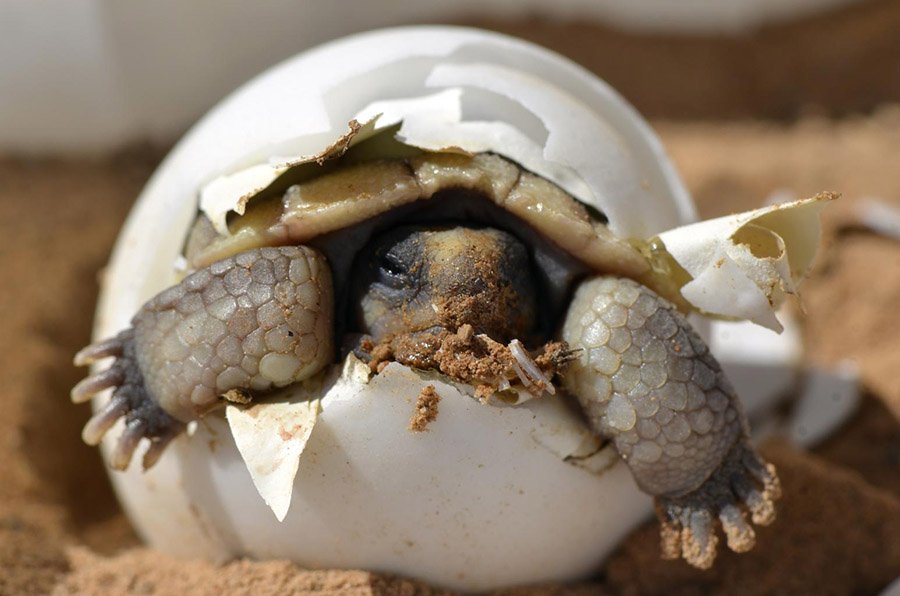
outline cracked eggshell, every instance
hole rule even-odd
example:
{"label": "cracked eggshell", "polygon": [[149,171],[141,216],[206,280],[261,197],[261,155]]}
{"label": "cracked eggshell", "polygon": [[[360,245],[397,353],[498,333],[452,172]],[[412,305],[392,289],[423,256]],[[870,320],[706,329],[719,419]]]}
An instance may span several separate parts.
{"label": "cracked eggshell", "polygon": [[836,193],[824,192],[811,198],[765,207],[751,211],[700,222],[665,232],[658,237],[669,253],[692,278],[681,289],[682,296],[703,313],[740,320],[747,320],[780,333],[783,328],[776,317],[775,310],[782,302],[786,294],[796,294],[798,285],[811,268],[821,234],[820,213],[827,203],[839,197]]}
{"label": "cracked eggshell", "polygon": [[[584,455],[584,429],[558,400],[544,399],[513,407],[486,407],[440,379],[423,376],[396,364],[367,383],[335,385],[322,396],[321,410],[299,463],[289,510],[280,523],[259,496],[221,413],[206,417],[192,436],[179,437],[149,473],[134,468],[110,476],[135,529],[151,546],[175,555],[223,561],[238,556],[287,558],[310,567],[364,568],[420,578],[453,589],[477,590],[544,581],[571,580],[591,574],[625,534],[650,513],[650,499],[638,491],[624,466],[577,465],[563,460],[565,455]],[[104,278],[94,337],[108,337],[124,327],[145,300],[177,281],[176,264],[198,205],[199,190],[215,179],[283,155],[316,155],[346,131],[347,121],[375,102],[426,96],[453,89],[460,95],[462,121],[501,123],[529,141],[536,169],[555,172],[577,196],[609,213],[611,228],[627,236],[646,237],[691,221],[693,205],[649,126],[611,88],[578,66],[539,47],[494,33],[446,27],[414,27],[373,32],[337,41],[299,55],[257,77],[218,105],[176,146],[151,179],[129,217]],[[418,392],[431,383],[441,397],[438,417],[423,434],[406,430]],[[113,430],[102,444],[106,454],[119,433]]]}

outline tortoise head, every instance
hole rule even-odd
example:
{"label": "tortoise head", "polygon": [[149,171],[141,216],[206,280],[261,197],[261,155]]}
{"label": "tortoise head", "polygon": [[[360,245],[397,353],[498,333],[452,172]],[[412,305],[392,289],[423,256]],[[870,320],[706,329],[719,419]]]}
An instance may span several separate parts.
{"label": "tortoise head", "polygon": [[449,226],[402,226],[375,237],[357,260],[353,296],[359,328],[377,341],[389,336],[419,331],[444,329],[452,332],[467,324],[475,331],[504,342],[517,338],[526,338],[534,331],[537,291],[528,252],[523,244],[512,234],[489,227]]}

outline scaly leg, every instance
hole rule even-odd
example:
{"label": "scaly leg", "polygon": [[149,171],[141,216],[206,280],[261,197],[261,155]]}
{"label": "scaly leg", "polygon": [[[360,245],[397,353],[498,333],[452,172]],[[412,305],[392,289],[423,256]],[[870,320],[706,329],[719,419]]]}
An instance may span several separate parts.
{"label": "scaly leg", "polygon": [[86,443],[96,445],[120,417],[127,422],[110,459],[115,469],[126,469],[141,438],[152,441],[143,461],[145,470],[155,463],[169,442],[183,431],[187,423],[220,406],[224,400],[247,402],[255,392],[263,392],[308,378],[324,367],[333,358],[333,291],[329,266],[321,254],[305,246],[253,249],[213,264],[186,277],[181,283],[164,291],[146,303],[131,321],[131,326],[114,337],[86,347],[75,356],[75,365],[85,365],[106,357],[116,358],[110,367],[81,381],[70,393],[74,403],[87,401],[103,389],[114,388],[110,401],[86,424],[82,435]]}
{"label": "scaly leg", "polygon": [[738,397],[706,345],[672,304],[632,280],[601,276],[584,282],[578,289],[568,311],[562,335],[570,347],[583,350],[564,372],[564,384],[580,401],[595,432],[611,439],[642,490],[654,496],[661,529],[663,557],[672,559],[682,556],[695,567],[710,568],[717,553],[716,517],[721,524],[731,549],[740,553],[752,548],[756,535],[744,517],[748,511],[754,524],[767,525],[775,518],[774,504],[781,491],[773,465],[765,463],[750,446],[748,429]]}

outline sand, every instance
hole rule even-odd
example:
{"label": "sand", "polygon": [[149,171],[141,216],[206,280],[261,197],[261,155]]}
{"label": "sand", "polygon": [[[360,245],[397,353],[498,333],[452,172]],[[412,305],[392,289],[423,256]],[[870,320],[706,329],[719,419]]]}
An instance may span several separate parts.
{"label": "sand", "polygon": [[[900,105],[883,105],[872,113],[832,120],[810,113],[793,123],[766,121],[654,121],[705,217],[756,206],[772,192],[787,189],[803,197],[824,189],[844,192],[844,197],[825,213],[826,235],[821,259],[803,291],[804,329],[810,363],[828,363],[851,358],[860,368],[865,394],[862,408],[835,436],[809,454],[780,442],[768,443],[763,451],[779,468],[785,491],[777,523],[760,531],[757,547],[746,555],[723,553],[712,571],[698,572],[679,562],[660,561],[655,522],[636,530],[590,583],[574,586],[546,586],[510,592],[517,594],[768,594],[873,594],[900,574],[900,378],[896,373],[900,341],[900,243],[849,226],[859,199],[875,196],[900,207]],[[218,568],[205,562],[176,560],[141,546],[116,502],[97,451],[83,445],[78,437],[89,410],[68,403],[68,389],[84,374],[70,365],[73,353],[88,341],[98,275],[132,201],[163,155],[165,150],[142,147],[95,159],[0,158],[0,310],[5,329],[0,338],[0,568],[0,594],[41,593],[180,593],[437,594],[424,584],[362,571],[308,571],[284,561],[262,562],[237,561]],[[722,99],[724,82],[697,78],[713,90],[702,115],[690,111],[697,93],[671,94],[665,105],[641,75],[628,79],[621,71],[613,82],[653,114],[667,116],[782,115],[819,98],[810,77],[801,78],[790,101],[763,86],[744,101]],[[806,39],[823,41],[825,33],[869,34],[872,43],[856,50],[837,44],[857,65],[873,52],[897,58],[900,3],[873,2],[868,8],[852,9],[845,18],[802,28]],[[857,95],[840,90],[826,113],[873,107],[874,98],[897,97],[896,59],[890,76],[861,90],[878,76],[860,72],[847,81]],[[624,39],[638,56],[667,55],[665,39],[641,45],[631,37],[598,33],[596,51]],[[566,46],[558,25],[531,25],[532,37]],[[735,43],[765,57],[760,40],[781,41],[770,33]],[[570,53],[603,71],[603,58],[591,58],[570,39]],[[684,41],[670,44],[688,57]],[[657,72],[669,72],[672,64],[662,61]],[[785,109],[760,104],[763,96]],[[575,26],[572,40],[588,34]]]}

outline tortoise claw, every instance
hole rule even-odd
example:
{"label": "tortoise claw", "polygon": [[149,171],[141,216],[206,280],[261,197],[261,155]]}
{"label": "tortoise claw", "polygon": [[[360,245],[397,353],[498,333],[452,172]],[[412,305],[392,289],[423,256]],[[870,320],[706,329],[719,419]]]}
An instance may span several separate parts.
{"label": "tortoise claw", "polygon": [[83,429],[82,438],[88,445],[97,445],[120,418],[125,418],[126,425],[114,448],[110,458],[110,466],[121,471],[127,468],[141,439],[150,439],[151,445],[144,457],[144,469],[149,468],[157,461],[164,447],[185,429],[185,425],[163,410],[152,398],[144,387],[143,377],[134,357],[133,330],[129,328],[113,338],[91,345],[79,352],[75,359],[76,364],[86,364],[108,357],[115,357],[115,361],[109,368],[88,377],[77,384],[71,393],[72,401],[78,403],[89,401],[93,396],[106,389],[113,388],[111,399],[96,412]]}
{"label": "tortoise claw", "polygon": [[755,532],[746,519],[748,512],[753,523],[764,526],[775,520],[774,501],[780,497],[780,485],[773,466],[764,462],[741,440],[731,451],[716,471],[696,490],[678,497],[658,497],[656,507],[661,526],[661,549],[663,558],[674,559],[682,557],[690,564],[701,569],[712,567],[717,552],[716,517],[723,530],[728,547],[735,552],[748,552],[755,545]]}

